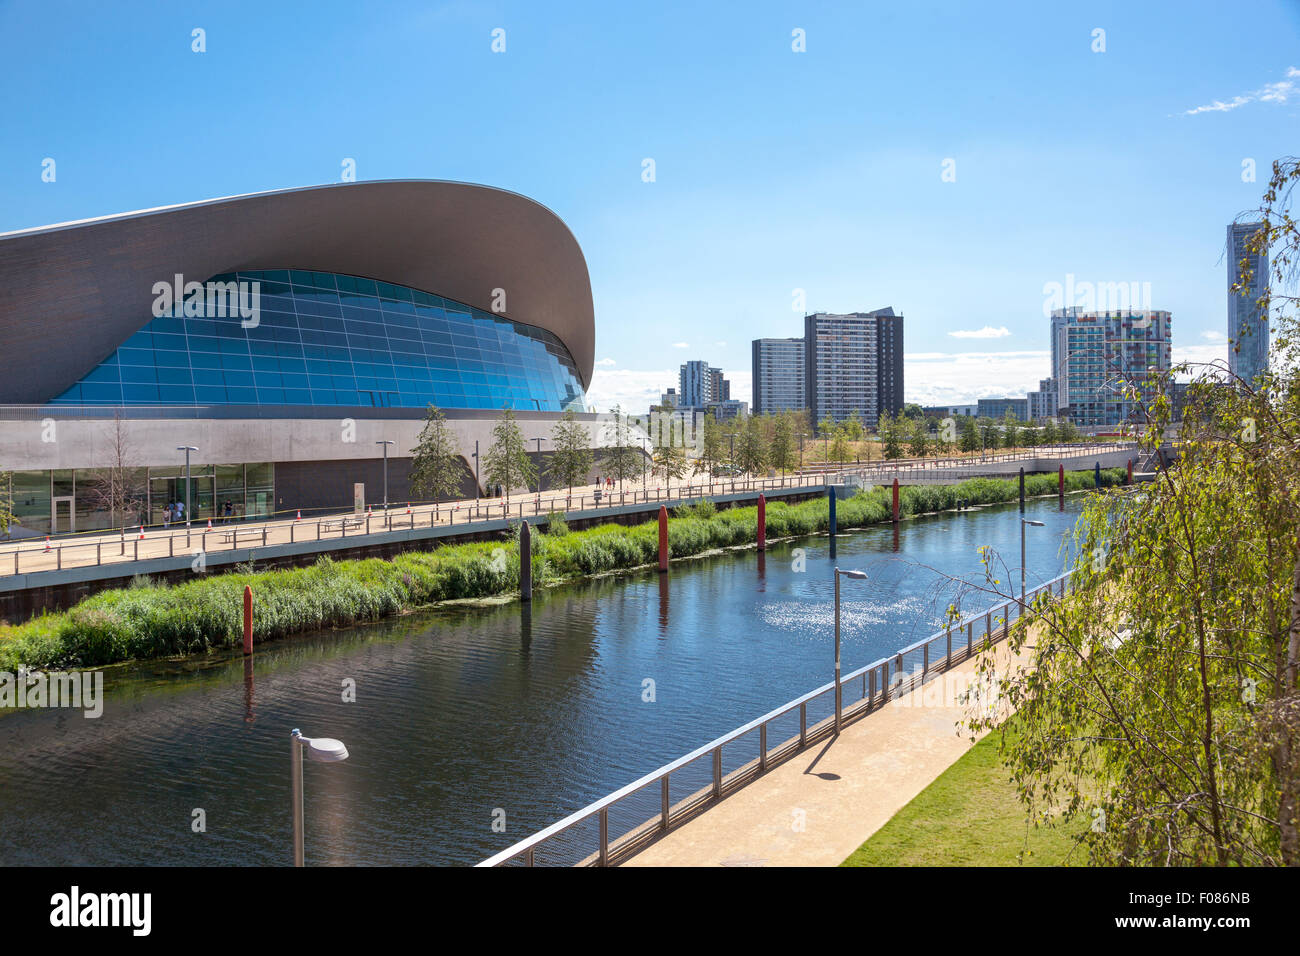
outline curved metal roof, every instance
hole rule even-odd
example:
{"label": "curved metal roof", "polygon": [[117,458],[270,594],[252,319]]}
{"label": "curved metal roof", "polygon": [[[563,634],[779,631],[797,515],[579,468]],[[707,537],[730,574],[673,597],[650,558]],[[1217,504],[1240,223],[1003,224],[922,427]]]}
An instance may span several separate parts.
{"label": "curved metal roof", "polygon": [[229,197],[1,234],[0,241],[0,404],[44,403],[77,382],[152,317],[153,284],[182,274],[188,283],[242,270],[300,269],[356,275],[416,288],[492,312],[494,289],[505,289],[505,317],[553,332],[571,352],[585,388],[589,386],[594,362],[594,317],[589,276],[581,248],[565,224],[547,208],[519,194],[480,185],[430,180],[392,180],[329,185]]}

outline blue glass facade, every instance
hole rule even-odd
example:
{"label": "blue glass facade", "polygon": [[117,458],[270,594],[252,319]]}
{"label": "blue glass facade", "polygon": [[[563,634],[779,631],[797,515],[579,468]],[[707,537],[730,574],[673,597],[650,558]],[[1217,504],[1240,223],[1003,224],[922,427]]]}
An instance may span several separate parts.
{"label": "blue glass facade", "polygon": [[238,315],[222,318],[159,317],[151,320],[90,373],[50,403],[77,405],[198,405],[424,407],[431,403],[443,409],[587,410],[580,379],[570,353],[554,334],[426,292],[364,278],[299,270],[272,270],[219,275],[209,282],[260,282],[260,314],[257,326],[244,329]]}

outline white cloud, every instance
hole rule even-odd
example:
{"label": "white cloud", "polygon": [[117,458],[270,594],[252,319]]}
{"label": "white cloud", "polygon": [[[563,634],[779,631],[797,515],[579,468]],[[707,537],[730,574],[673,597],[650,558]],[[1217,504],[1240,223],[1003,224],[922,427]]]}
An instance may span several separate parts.
{"label": "white cloud", "polygon": [[721,348],[725,348],[727,344],[725,341],[718,341],[714,343],[715,347]]}
{"label": "white cloud", "polygon": [[[588,403],[595,411],[608,412],[616,403],[626,412],[640,414],[645,413],[651,404],[657,404],[668,387],[677,388],[679,379],[679,370],[643,370],[619,369],[603,370],[598,368],[594,371],[591,385],[587,390]],[[747,402],[751,401],[751,369],[724,372],[724,377],[730,382],[732,398]]]}
{"label": "white cloud", "polygon": [[1020,350],[1022,351],[948,353],[940,352],[904,353],[905,400],[923,405],[946,405],[974,403],[978,398],[999,397],[1023,397],[1028,391],[1037,389],[1039,381],[1050,375],[1050,352],[1046,350]]}
{"label": "white cloud", "polygon": [[1176,365],[1182,363],[1193,363],[1192,374],[1196,374],[1206,371],[1200,366],[1217,363],[1226,368],[1228,360],[1228,345],[1225,337],[1221,344],[1185,346],[1172,346],[1172,362]]}
{"label": "white cloud", "polygon": [[949,332],[948,336],[960,339],[990,339],[1007,337],[1011,335],[1010,331],[1004,326],[995,328],[986,325],[980,329],[974,330],[960,330]]}
{"label": "white cloud", "polygon": [[1291,66],[1286,72],[1286,79],[1267,84],[1259,89],[1244,94],[1240,94],[1227,101],[1215,100],[1208,104],[1184,111],[1184,115],[1195,115],[1208,112],[1227,112],[1253,102],[1285,104],[1294,96],[1300,95],[1300,69]]}
{"label": "white cloud", "polygon": [[1212,342],[1221,342],[1226,341],[1226,336],[1224,333],[1217,331],[1212,330],[1208,331],[1203,331],[1201,334],[1202,338]]}
{"label": "white cloud", "polygon": [[640,371],[627,369],[611,370],[596,369],[587,392],[588,402],[595,411],[608,412],[615,404],[620,405],[624,412],[639,414],[645,413],[651,404],[657,404],[664,390],[671,385],[675,388],[678,377],[677,371],[661,370]]}
{"label": "white cloud", "polygon": [[611,367],[617,364],[615,360],[611,358],[604,358],[595,362],[595,367]]}

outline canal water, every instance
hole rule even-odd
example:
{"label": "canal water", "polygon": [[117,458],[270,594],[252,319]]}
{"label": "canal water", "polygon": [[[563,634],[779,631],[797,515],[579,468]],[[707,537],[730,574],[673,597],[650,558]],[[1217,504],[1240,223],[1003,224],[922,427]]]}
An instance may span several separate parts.
{"label": "canal water", "polygon": [[[251,663],[230,656],[123,666],[106,671],[103,716],[90,720],[73,710],[9,711],[0,716],[0,864],[280,865],[290,863],[289,731],[343,739],[351,757],[340,764],[305,764],[307,865],[472,864],[693,749],[832,679],[832,565],[825,536],[774,545],[764,557],[749,549],[674,565],[666,577],[650,571],[574,584],[539,594],[529,615],[517,604],[439,609],[365,627],[288,639],[260,649]],[[1014,504],[911,521],[840,536],[836,564],[868,571],[869,580],[842,582],[843,665],[849,672],[935,631],[950,600],[972,613],[996,602],[951,580],[983,581],[978,547],[989,544],[1019,586],[1019,514]],[[1069,536],[1082,502],[1076,495],[1060,513],[1055,500],[1030,501],[1027,514],[1046,526],[1028,529],[1029,586],[1058,575],[1067,565]],[[539,863],[569,863],[594,850],[594,825],[579,829]],[[617,834],[657,811],[658,790],[620,811]],[[674,785],[674,801],[708,780],[708,760]],[[797,731],[797,723],[772,734],[770,745]]]}

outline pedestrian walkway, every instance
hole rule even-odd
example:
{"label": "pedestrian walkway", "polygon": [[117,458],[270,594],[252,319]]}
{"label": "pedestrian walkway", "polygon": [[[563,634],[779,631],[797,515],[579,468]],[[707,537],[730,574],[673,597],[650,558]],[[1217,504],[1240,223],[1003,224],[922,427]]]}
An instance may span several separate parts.
{"label": "pedestrian walkway", "polygon": [[[958,700],[976,679],[977,658],[961,665],[844,728],[841,734],[800,753],[646,848],[622,866],[831,866],[839,864],[971,747],[969,730],[957,734],[957,722],[971,715],[975,705]],[[990,652],[996,655],[999,675],[1018,662],[1003,643]]]}

